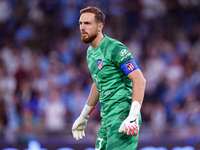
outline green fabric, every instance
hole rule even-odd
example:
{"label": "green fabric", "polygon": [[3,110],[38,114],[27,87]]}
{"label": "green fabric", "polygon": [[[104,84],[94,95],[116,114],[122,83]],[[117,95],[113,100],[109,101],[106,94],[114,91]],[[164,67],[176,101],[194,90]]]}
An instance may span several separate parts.
{"label": "green fabric", "polygon": [[[100,96],[99,100],[101,104],[101,113],[102,121],[101,123],[103,128],[107,127],[115,123],[114,121],[122,112],[127,114],[130,110],[131,101],[132,97],[132,82],[125,74],[121,69],[120,66],[129,60],[133,58],[128,48],[120,42],[116,40],[104,35],[105,36],[98,47],[94,49],[90,46],[87,51],[87,61],[90,72],[93,79],[97,87]],[[102,60],[102,67],[98,68],[98,60]]]}
{"label": "green fabric", "polygon": [[[121,122],[125,119],[121,119],[121,121],[115,121],[117,122],[113,125],[106,128],[101,128],[98,133],[98,136],[95,147],[96,149],[94,150],[135,150],[137,149],[139,134],[136,136],[127,135],[123,133],[119,133],[118,131],[121,124]],[[139,128],[141,124],[141,114],[139,117]]]}

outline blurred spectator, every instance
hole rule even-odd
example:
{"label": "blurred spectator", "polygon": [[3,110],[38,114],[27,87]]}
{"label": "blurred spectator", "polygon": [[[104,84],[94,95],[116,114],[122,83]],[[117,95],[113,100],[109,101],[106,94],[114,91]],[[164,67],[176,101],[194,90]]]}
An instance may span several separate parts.
{"label": "blurred spectator", "polygon": [[0,23],[4,23],[9,20],[12,14],[12,9],[10,5],[9,1],[5,0],[0,0]]}
{"label": "blurred spectator", "polygon": [[143,9],[142,7],[142,12],[141,12],[144,18],[144,19],[151,20],[158,19],[160,17],[164,16],[166,12],[166,6],[163,0],[141,0],[141,2]]}
{"label": "blurred spectator", "polygon": [[5,105],[5,100],[1,98],[0,99],[0,136],[3,137],[4,137],[4,130],[8,124],[7,112],[6,103]]}
{"label": "blurred spectator", "polygon": [[65,124],[66,109],[63,104],[60,98],[60,94],[59,90],[53,88],[51,89],[49,94],[48,101],[46,103],[44,115],[45,115],[45,129],[46,129],[48,133],[62,133],[62,132],[65,128],[66,125]]}
{"label": "blurred spectator", "polygon": [[165,108],[163,104],[159,102],[158,101],[155,105],[154,103],[154,108],[151,113],[151,126],[150,126],[152,130],[153,135],[151,136],[155,137],[159,137],[165,134],[166,130],[167,126],[168,128],[167,121],[167,116]]}

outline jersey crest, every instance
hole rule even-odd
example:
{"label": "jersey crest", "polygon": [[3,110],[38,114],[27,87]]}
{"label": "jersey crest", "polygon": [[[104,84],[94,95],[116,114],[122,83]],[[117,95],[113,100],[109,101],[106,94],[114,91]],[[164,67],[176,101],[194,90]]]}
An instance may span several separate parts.
{"label": "jersey crest", "polygon": [[102,68],[102,59],[98,59],[97,62],[97,66],[100,71]]}

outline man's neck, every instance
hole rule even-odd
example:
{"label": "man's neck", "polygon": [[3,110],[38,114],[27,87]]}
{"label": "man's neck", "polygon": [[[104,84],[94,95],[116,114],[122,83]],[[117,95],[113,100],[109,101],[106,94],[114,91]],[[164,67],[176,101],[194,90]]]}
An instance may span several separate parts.
{"label": "man's neck", "polygon": [[97,36],[90,44],[93,49],[96,49],[99,45],[103,39],[104,37],[105,36],[101,33],[100,32]]}

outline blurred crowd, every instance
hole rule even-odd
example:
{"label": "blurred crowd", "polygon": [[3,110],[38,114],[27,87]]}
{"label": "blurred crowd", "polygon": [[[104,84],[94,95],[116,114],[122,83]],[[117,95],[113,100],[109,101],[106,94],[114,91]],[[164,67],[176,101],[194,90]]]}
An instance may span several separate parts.
{"label": "blurred crowd", "polygon": [[[144,74],[147,81],[146,91],[142,109],[142,116],[143,120],[140,133],[140,139],[158,138],[167,136],[179,139],[190,138],[194,138],[200,135],[200,0],[106,0],[102,1],[88,0],[0,0],[0,138],[6,139],[10,143],[22,142],[35,137],[63,135],[67,135],[71,136],[71,126],[80,113],[88,97],[92,81],[87,67],[86,58],[86,52],[88,45],[83,44],[80,38],[80,35],[78,22],[80,9],[89,6],[96,6],[103,10],[106,16],[106,22],[103,33],[122,42],[130,49],[136,62]],[[87,131],[91,136],[95,136],[98,130],[100,124],[99,103],[88,123]]]}

